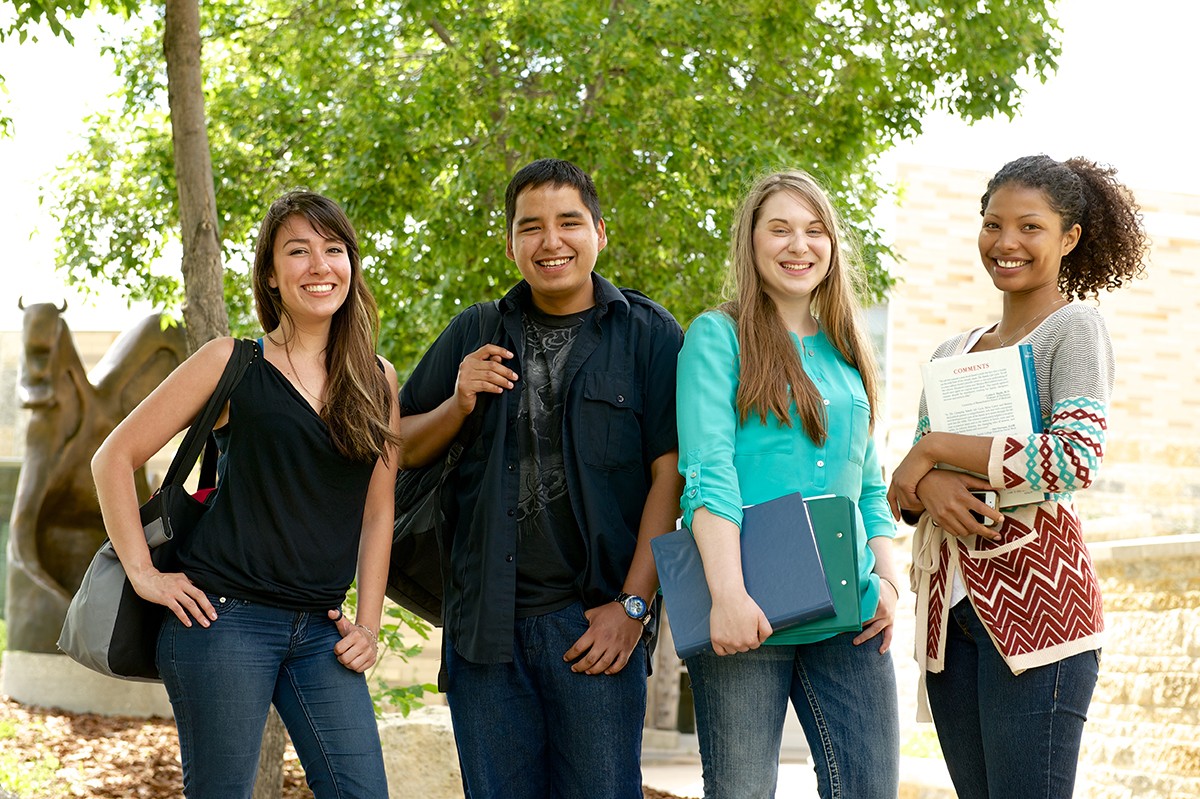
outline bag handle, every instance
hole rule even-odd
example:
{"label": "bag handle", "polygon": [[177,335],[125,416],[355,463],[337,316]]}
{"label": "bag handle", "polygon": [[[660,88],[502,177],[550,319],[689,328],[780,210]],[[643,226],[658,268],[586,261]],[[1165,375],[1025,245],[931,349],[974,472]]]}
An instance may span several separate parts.
{"label": "bag handle", "polygon": [[[212,437],[212,430],[230,396],[257,353],[257,346],[249,340],[235,339],[232,353],[222,373],[215,390],[190,426],[166,473],[162,485],[182,484],[190,473],[201,451]],[[214,457],[211,461],[214,484],[216,463]],[[214,439],[212,450],[215,454],[216,447]],[[207,463],[202,472],[207,471]]]}

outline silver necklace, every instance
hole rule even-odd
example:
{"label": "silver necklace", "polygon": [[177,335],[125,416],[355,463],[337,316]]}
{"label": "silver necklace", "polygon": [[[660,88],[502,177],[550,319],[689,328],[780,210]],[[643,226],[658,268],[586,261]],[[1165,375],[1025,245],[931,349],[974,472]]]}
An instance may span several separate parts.
{"label": "silver necklace", "polygon": [[1064,298],[1059,297],[1028,320],[1012,335],[1006,339],[1001,337],[999,333],[999,326],[997,324],[996,335],[1001,347],[1007,346],[1012,342],[1018,339],[1021,334],[1034,322],[1045,317],[1048,311],[1052,310],[1058,305],[1064,305],[1068,303]]}

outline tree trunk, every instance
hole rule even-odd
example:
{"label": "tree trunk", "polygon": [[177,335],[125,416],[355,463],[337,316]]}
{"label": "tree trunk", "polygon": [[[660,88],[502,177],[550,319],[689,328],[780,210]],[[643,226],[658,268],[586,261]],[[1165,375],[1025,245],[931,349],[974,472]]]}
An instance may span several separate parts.
{"label": "tree trunk", "polygon": [[[164,47],[168,80],[168,93],[183,250],[182,269],[185,292],[184,319],[189,348],[193,352],[208,340],[229,334],[228,313],[225,305],[220,244],[210,150],[206,127],[201,62],[201,44],[198,0],[166,0]],[[272,708],[264,733],[253,799],[278,799],[282,792],[282,761],[285,742],[284,728],[276,712]]]}
{"label": "tree trunk", "polygon": [[210,151],[206,127],[201,62],[201,44],[198,0],[166,0],[164,47],[167,68],[169,101],[183,250],[182,265],[185,293],[184,318],[189,346],[192,352],[208,340],[229,334],[228,316],[224,298],[221,252]]}
{"label": "tree trunk", "polygon": [[286,731],[278,714],[272,706],[264,732],[256,781],[252,799],[277,799],[281,796],[283,783],[283,757],[286,739]]}

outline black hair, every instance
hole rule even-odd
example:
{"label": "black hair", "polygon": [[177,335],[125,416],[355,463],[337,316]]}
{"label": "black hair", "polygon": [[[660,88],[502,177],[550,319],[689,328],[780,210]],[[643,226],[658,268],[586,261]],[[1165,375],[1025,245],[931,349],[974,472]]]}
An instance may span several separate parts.
{"label": "black hair", "polygon": [[522,191],[547,185],[573,187],[578,191],[583,202],[592,216],[594,225],[598,227],[603,218],[596,189],[590,176],[576,165],[566,160],[547,158],[535,161],[520,169],[509,182],[505,195],[505,210],[506,232],[511,235],[515,214],[516,199]]}
{"label": "black hair", "polygon": [[1116,170],[1081,157],[1060,162],[1044,154],[1018,158],[1006,164],[991,178],[981,199],[981,215],[985,213],[992,194],[1005,185],[1014,184],[1042,191],[1052,210],[1061,218],[1063,231],[1079,223],[1081,230],[1079,242],[1062,260],[1058,286],[1067,299],[1080,299],[1098,295],[1100,290],[1114,290],[1142,272],[1148,244],[1140,209],[1131,191],[1116,178]]}

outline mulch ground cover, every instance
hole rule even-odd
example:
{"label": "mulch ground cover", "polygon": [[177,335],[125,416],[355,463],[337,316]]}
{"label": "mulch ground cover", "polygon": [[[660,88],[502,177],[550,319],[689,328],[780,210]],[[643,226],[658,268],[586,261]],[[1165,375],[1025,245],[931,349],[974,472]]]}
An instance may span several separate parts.
{"label": "mulch ground cover", "polygon": [[[177,735],[171,720],[105,716],[26,707],[6,699],[0,699],[0,799],[6,799],[17,785],[20,799],[174,799],[183,795]],[[284,783],[281,799],[311,799],[299,762],[289,744],[284,757]],[[679,799],[673,795],[646,788],[645,799]]]}

